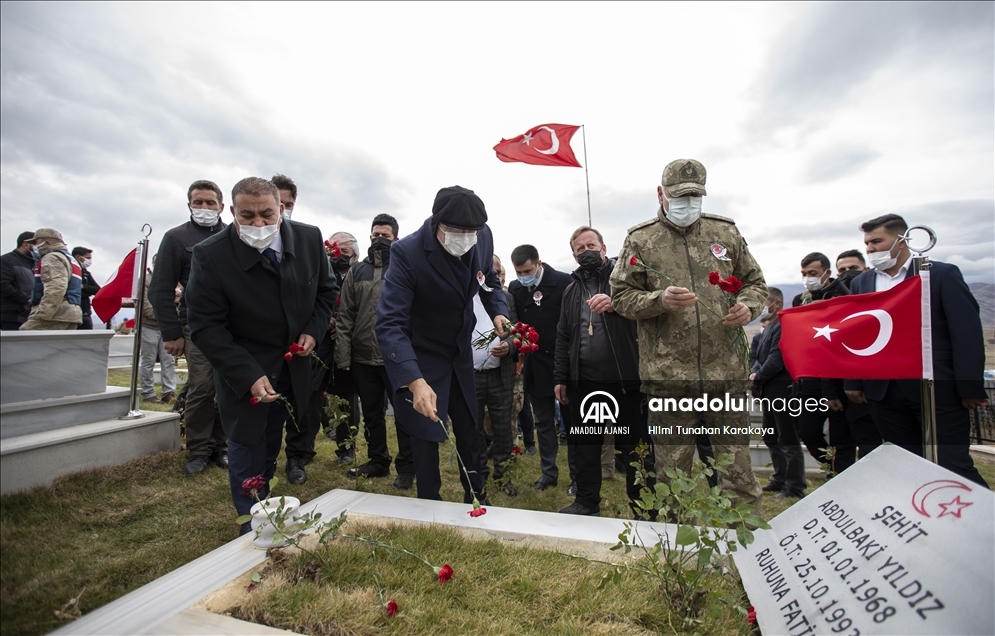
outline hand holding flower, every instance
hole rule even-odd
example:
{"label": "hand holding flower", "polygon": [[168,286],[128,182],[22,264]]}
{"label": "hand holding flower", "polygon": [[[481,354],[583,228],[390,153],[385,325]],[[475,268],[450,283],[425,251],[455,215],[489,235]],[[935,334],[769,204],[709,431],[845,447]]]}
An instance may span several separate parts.
{"label": "hand holding flower", "polygon": [[278,399],[281,395],[275,392],[267,376],[264,375],[255,382],[250,389],[250,399],[254,398],[258,401],[255,403],[269,403]]}

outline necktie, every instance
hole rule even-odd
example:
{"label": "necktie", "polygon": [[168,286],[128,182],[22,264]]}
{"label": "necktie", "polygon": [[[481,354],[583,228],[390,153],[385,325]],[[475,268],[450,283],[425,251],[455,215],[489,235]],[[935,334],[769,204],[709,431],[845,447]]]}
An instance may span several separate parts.
{"label": "necktie", "polygon": [[265,248],[262,253],[272,265],[275,270],[279,272],[280,263],[279,259],[277,255],[276,251],[271,248]]}

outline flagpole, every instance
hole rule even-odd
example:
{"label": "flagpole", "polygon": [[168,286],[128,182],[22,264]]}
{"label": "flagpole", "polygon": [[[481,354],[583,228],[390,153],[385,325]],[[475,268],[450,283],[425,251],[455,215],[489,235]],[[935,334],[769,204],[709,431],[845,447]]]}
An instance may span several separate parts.
{"label": "flagpole", "polygon": [[[912,274],[921,277],[922,311],[923,376],[920,382],[921,407],[922,421],[923,457],[934,464],[938,464],[938,453],[936,419],[935,388],[932,364],[930,276],[931,263],[924,253],[936,245],[936,236],[933,230],[925,226],[917,226],[908,229],[902,239],[912,252],[917,252],[912,258]],[[912,231],[918,229],[925,230],[929,236],[929,243],[922,249],[913,248],[909,243],[909,236]]]}
{"label": "flagpole", "polygon": [[[118,420],[130,420],[142,418],[146,415],[139,409],[138,381],[140,365],[142,314],[146,294],[145,285],[147,269],[149,238],[152,228],[148,223],[142,226],[143,239],[138,243],[141,250],[141,261],[140,274],[136,279],[138,284],[136,292],[133,296],[135,300],[135,325],[130,388],[129,403],[129,411],[126,415],[120,416]],[[137,258],[134,266],[138,267]]]}
{"label": "flagpole", "polygon": [[586,129],[585,125],[581,125],[584,155],[584,160],[585,178],[587,193],[588,215],[588,226],[592,225],[591,211],[590,192],[588,169],[588,162],[586,148]]}

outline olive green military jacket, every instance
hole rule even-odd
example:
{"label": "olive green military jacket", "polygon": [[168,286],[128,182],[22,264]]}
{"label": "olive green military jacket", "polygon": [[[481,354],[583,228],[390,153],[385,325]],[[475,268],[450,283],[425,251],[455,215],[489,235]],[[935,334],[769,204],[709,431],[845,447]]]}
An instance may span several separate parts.
{"label": "olive green military jacket", "polygon": [[[665,397],[673,395],[673,383],[709,384],[720,387],[729,382],[742,383],[747,375],[738,341],[740,329],[723,326],[722,321],[730,306],[727,295],[709,281],[709,273],[716,270],[723,279],[735,275],[744,284],[735,299],[750,309],[752,319],[757,317],[766,301],[767,289],[762,272],[732,220],[712,214],[702,214],[699,220],[687,228],[679,228],[668,220],[660,209],[656,218],[630,228],[610,280],[613,307],[621,316],[637,321],[640,354],[639,369],[643,393]],[[696,306],[671,312],[664,311],[661,300],[664,290],[671,285],[687,288],[698,296]],[[702,308],[706,303],[715,313]]]}

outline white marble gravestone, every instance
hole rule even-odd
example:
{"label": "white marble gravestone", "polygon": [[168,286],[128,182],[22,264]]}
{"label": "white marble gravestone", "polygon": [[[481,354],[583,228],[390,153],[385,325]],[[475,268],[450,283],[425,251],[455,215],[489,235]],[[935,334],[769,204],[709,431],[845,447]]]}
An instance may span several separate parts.
{"label": "white marble gravestone", "polygon": [[82,470],[115,465],[152,452],[179,449],[179,415],[147,412],[143,418],[123,421],[116,418],[129,412],[129,389],[107,386],[109,345],[113,332],[103,330],[37,331],[0,332],[0,489],[4,494],[51,483],[57,477]]}
{"label": "white marble gravestone", "polygon": [[763,633],[797,636],[832,633],[847,636],[883,634],[924,635],[995,635],[995,493],[893,445],[882,446],[772,520],[770,530],[757,532],[755,543],[733,555]]}

